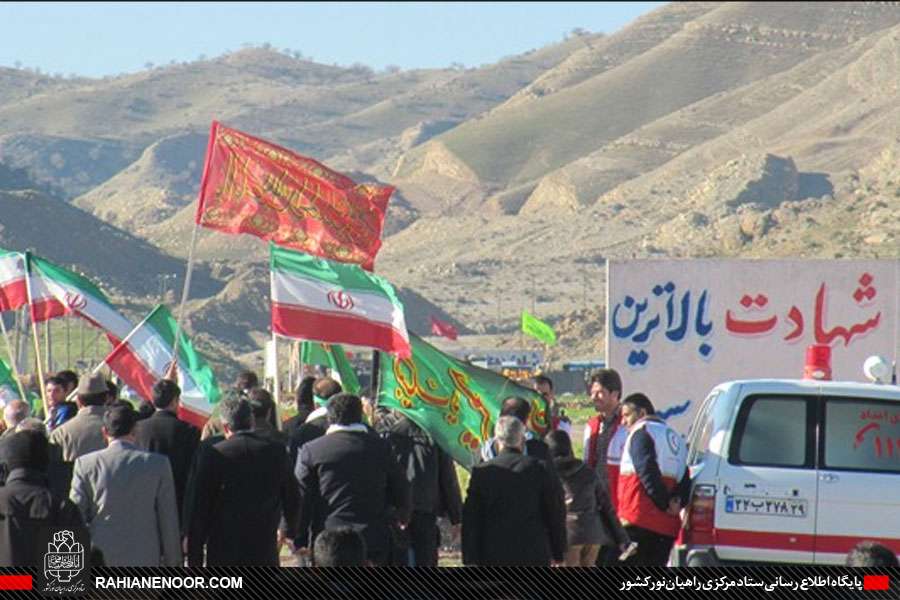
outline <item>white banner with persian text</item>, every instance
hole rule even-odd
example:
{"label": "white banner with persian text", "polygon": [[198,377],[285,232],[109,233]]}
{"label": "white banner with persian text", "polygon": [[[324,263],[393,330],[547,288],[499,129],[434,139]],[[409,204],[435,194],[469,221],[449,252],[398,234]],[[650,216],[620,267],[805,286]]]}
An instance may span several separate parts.
{"label": "white banner with persian text", "polygon": [[889,260],[787,260],[687,259],[609,261],[607,276],[607,360],[623,377],[624,394],[640,391],[648,395],[659,412],[682,433],[686,433],[699,404],[715,385],[727,380],[755,378],[802,378],[807,347],[816,343],[831,346],[832,380],[866,381],[862,366],[867,357],[877,355],[894,362],[898,346],[898,262]]}

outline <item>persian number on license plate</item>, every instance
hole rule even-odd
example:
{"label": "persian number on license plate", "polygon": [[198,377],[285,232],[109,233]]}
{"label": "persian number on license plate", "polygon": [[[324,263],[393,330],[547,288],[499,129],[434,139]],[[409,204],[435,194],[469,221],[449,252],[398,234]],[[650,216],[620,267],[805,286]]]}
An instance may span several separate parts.
{"label": "persian number on license plate", "polygon": [[807,516],[808,500],[795,498],[781,498],[750,496],[726,496],[725,511],[729,513],[744,514],[752,514],[803,518]]}

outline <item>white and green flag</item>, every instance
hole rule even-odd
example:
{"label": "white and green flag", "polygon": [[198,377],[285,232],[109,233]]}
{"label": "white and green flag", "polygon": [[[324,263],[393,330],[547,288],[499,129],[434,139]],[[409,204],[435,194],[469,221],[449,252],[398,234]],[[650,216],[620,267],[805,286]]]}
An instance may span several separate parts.
{"label": "white and green flag", "polygon": [[[159,305],[106,357],[105,363],[146,401],[151,401],[153,385],[164,377],[169,366],[173,360],[177,324],[173,316],[163,305]],[[180,336],[178,356],[178,383],[182,390],[179,417],[200,427],[205,423],[220,397],[220,390],[212,369],[196,351],[183,330]]]}

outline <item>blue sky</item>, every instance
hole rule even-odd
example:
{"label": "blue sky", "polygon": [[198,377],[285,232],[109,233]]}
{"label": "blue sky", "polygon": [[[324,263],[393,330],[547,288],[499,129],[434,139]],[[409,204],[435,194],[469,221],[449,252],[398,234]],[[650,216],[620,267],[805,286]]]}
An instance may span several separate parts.
{"label": "blue sky", "polygon": [[560,40],[575,27],[611,33],[665,2],[553,3],[442,2],[438,3],[248,3],[242,2],[192,3],[80,3],[74,2],[40,3],[1,2],[0,7],[0,66],[39,67],[43,72],[89,76],[111,75],[140,70],[147,63],[162,64],[216,56],[244,45],[269,43],[277,49],[289,48],[322,63],[348,65],[359,62],[379,70],[390,64],[404,68],[445,67],[455,62],[474,67]]}

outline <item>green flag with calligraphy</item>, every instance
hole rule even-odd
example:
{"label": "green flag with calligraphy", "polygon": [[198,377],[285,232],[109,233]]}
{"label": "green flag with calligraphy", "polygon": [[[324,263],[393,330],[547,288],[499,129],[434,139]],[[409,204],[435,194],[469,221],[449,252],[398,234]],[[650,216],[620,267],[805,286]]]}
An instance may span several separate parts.
{"label": "green flag with calligraphy", "polygon": [[21,398],[21,394],[17,383],[16,383],[12,369],[0,358],[0,405],[4,406],[13,400],[22,399],[30,405],[33,415],[38,415],[41,408],[41,398],[33,392],[26,390],[26,398]]}
{"label": "green flag with calligraphy", "polygon": [[438,445],[452,456],[454,460],[467,469],[474,464],[481,445],[493,436],[493,428],[503,400],[511,396],[521,396],[531,402],[532,410],[528,425],[534,432],[543,433],[547,428],[546,406],[543,400],[536,392],[518,385],[495,372],[476,367],[443,353],[410,332],[412,358],[402,360],[385,353],[380,353],[380,375],[378,405],[398,410],[428,432]]}
{"label": "green flag with calligraphy", "polygon": [[523,332],[531,336],[548,345],[554,345],[556,342],[556,333],[550,325],[523,310],[521,317],[521,327]]}

